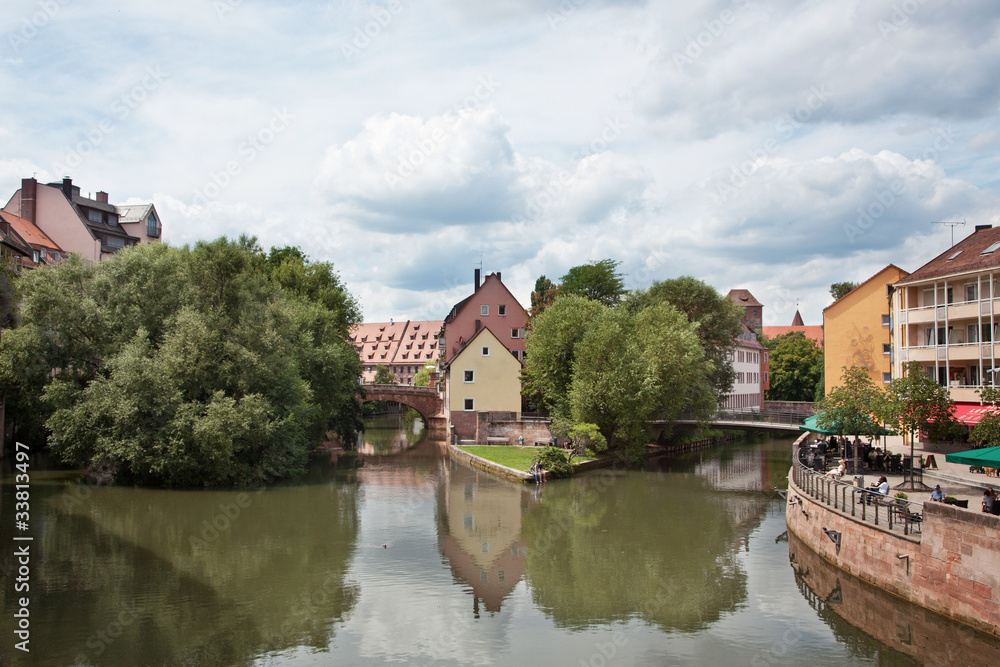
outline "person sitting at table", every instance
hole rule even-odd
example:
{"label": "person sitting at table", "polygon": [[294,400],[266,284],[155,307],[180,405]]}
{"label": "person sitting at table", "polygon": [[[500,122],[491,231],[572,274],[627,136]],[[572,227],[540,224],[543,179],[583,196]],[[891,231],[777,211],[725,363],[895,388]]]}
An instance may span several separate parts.
{"label": "person sitting at table", "polygon": [[826,476],[836,479],[840,479],[846,474],[847,468],[847,460],[841,459],[837,468],[831,470],[826,473]]}
{"label": "person sitting at table", "polygon": [[874,470],[878,470],[880,471],[885,469],[885,454],[880,448],[876,449]]}
{"label": "person sitting at table", "polygon": [[996,502],[996,497],[992,487],[988,487],[984,492],[982,503],[982,512],[992,514],[994,510],[994,506]]}
{"label": "person sitting at table", "polygon": [[933,501],[944,502],[945,495],[941,489],[940,485],[936,484],[930,498]]}

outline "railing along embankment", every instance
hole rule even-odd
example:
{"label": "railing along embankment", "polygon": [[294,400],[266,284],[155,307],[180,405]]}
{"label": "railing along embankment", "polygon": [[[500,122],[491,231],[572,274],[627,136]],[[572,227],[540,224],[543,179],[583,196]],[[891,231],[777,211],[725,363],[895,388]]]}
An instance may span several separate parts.
{"label": "railing along embankment", "polygon": [[[802,460],[803,450],[796,446],[791,478],[799,491],[821,504],[847,515],[860,522],[870,524],[884,530],[895,531],[919,541],[923,516],[923,503],[901,498],[888,497],[831,477],[822,472],[810,469]],[[801,505],[801,497],[797,502],[793,496],[789,501],[789,505]]]}

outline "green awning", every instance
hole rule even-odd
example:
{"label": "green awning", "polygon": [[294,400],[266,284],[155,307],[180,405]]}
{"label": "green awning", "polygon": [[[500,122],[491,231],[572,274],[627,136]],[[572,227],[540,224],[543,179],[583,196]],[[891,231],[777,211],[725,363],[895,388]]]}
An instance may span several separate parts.
{"label": "green awning", "polygon": [[799,428],[804,431],[808,431],[825,435],[835,435],[838,431],[831,429],[823,429],[817,425],[818,416],[812,416],[805,419],[803,424]]}
{"label": "green awning", "polygon": [[[818,426],[819,414],[805,419],[803,424],[799,428],[804,431],[808,431],[825,435],[834,435],[838,434],[837,428],[823,428]],[[893,435],[893,432],[878,425],[874,430],[875,435],[881,436],[888,435]],[[845,433],[845,435],[856,435],[852,433]]]}
{"label": "green awning", "polygon": [[946,462],[968,465],[972,465],[985,467],[1000,468],[1000,446],[969,450],[961,452],[947,454],[945,458]]}

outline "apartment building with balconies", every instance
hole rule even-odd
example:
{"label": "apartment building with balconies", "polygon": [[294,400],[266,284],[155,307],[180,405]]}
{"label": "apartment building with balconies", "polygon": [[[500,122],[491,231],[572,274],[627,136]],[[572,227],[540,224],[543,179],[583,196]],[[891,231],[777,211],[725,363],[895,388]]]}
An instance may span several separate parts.
{"label": "apartment building with balconies", "polygon": [[962,411],[980,404],[978,389],[998,382],[996,375],[1000,370],[1000,229],[981,224],[970,236],[893,285],[890,293],[892,377],[900,377],[905,363],[918,362],[931,379],[949,388],[951,398],[958,403],[956,414],[961,420]]}

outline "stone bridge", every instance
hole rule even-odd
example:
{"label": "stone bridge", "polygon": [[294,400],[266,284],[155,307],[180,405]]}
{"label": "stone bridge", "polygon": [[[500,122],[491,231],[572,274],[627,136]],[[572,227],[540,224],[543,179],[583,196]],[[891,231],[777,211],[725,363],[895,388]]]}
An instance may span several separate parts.
{"label": "stone bridge", "polygon": [[393,401],[412,408],[420,414],[429,430],[444,430],[448,427],[443,408],[443,400],[439,395],[436,388],[386,384],[387,385],[367,384],[364,387],[364,395],[363,401]]}

